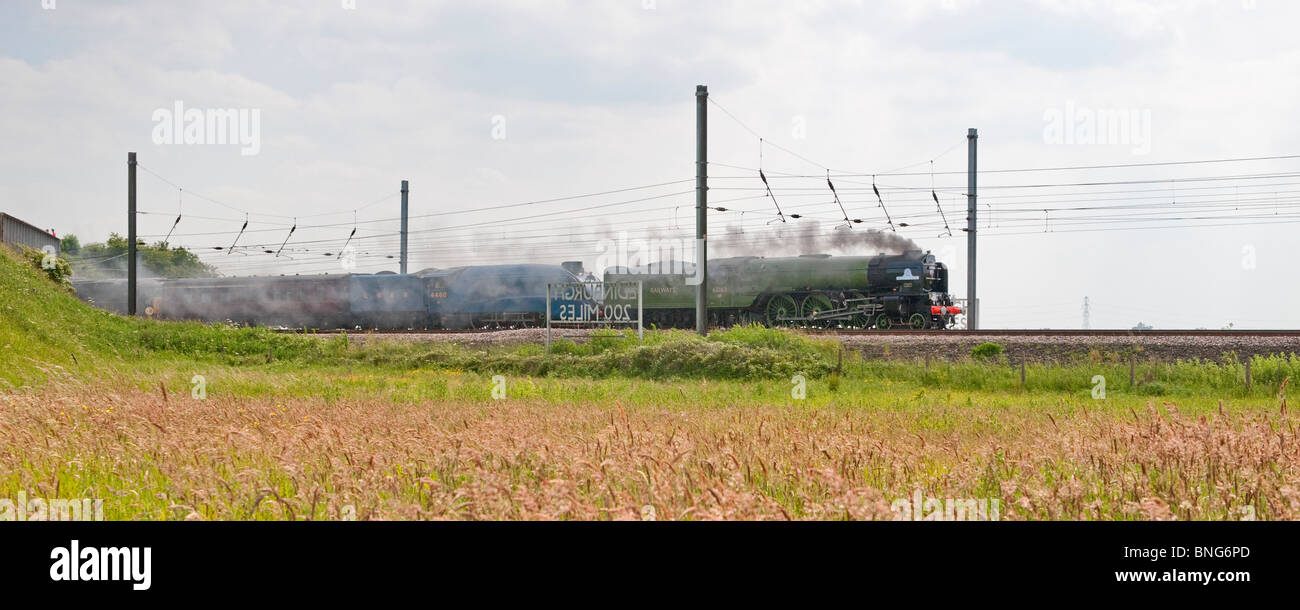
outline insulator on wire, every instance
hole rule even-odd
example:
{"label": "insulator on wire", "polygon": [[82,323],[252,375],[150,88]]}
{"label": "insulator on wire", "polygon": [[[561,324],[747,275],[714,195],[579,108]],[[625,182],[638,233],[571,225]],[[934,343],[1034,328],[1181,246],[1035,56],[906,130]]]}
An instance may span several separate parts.
{"label": "insulator on wire", "polygon": [[[284,241],[279,249],[275,252],[275,256],[278,258],[283,250],[288,241],[296,230],[296,217],[294,223]],[[271,253],[268,250],[267,253]]]}
{"label": "insulator on wire", "polygon": [[780,208],[778,203],[771,189],[767,179],[761,168],[759,170],[760,178],[765,186],[768,195],[772,200],[777,210],[779,218],[783,223],[786,222],[785,216]]}
{"label": "insulator on wire", "polygon": [[227,250],[228,255],[233,252],[237,243],[239,239],[245,231],[249,223],[248,220],[248,216],[246,213],[246,218],[240,230],[235,239]]}
{"label": "insulator on wire", "polygon": [[846,225],[850,228],[852,228],[852,222],[849,218],[845,209],[842,203],[838,197],[838,195],[834,186],[830,179],[828,168],[826,182],[832,193],[835,201],[841,209]]}
{"label": "insulator on wire", "polygon": [[947,231],[947,236],[952,236],[952,232],[946,220],[946,216],[943,211],[936,193],[932,188],[932,196],[935,202],[942,219],[943,219],[945,231]]}
{"label": "insulator on wire", "polygon": [[889,225],[892,231],[896,232],[896,229],[888,212],[883,202],[883,198],[875,183],[875,177],[874,174],[872,178],[873,182],[872,185],[873,191],[877,197],[881,208],[885,214]]}

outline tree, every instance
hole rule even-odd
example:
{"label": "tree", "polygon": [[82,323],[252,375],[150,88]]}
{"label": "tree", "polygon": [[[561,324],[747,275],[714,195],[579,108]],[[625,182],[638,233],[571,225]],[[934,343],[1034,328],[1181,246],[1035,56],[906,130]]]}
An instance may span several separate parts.
{"label": "tree", "polygon": [[1136,326],[1132,328],[1132,330],[1141,331],[1145,331],[1152,330],[1153,327],[1142,322],[1139,322]]}
{"label": "tree", "polygon": [[79,240],[74,234],[67,234],[61,240],[61,251],[66,256],[74,256],[80,253],[81,247]]}
{"label": "tree", "polygon": [[142,253],[143,265],[161,277],[173,278],[192,277],[211,277],[216,275],[214,268],[201,262],[195,254],[182,247],[172,248],[165,242],[160,241],[151,246],[140,248]]}
{"label": "tree", "polygon": [[[168,243],[159,241],[152,245],[138,243],[137,249],[141,267],[148,274],[164,278],[216,277],[216,268],[201,262],[196,254],[182,247],[171,247]],[[70,257],[76,277],[88,279],[117,278],[126,275],[128,245],[127,238],[113,232],[104,243],[92,243],[77,247],[79,255]]]}

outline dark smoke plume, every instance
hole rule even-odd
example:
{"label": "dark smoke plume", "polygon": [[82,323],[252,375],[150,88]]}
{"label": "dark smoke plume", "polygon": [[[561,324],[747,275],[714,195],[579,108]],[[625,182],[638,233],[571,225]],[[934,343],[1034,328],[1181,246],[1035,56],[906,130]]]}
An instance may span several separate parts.
{"label": "dark smoke plume", "polygon": [[801,221],[755,231],[745,231],[738,225],[730,225],[722,235],[711,237],[709,241],[709,257],[754,256],[792,256],[804,254],[833,254],[855,256],[869,256],[882,253],[896,254],[911,250],[922,250],[921,246],[912,240],[896,233],[881,230],[854,228],[839,224],[827,230],[824,224],[813,221]]}

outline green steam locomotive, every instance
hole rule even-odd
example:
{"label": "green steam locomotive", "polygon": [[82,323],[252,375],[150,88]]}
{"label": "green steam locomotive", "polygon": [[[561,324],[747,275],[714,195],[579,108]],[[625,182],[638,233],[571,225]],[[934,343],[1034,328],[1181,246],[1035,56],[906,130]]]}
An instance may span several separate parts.
{"label": "green steam locomotive", "polygon": [[[855,256],[808,255],[776,258],[752,256],[709,260],[707,286],[710,325],[729,325],[755,323],[771,326],[795,326],[825,328],[949,328],[962,312],[948,292],[948,270],[931,253],[914,250],[895,255]],[[693,264],[666,262],[637,267],[619,267],[605,270],[604,282],[642,282],[643,322],[661,327],[689,328],[695,325],[695,295],[698,279]]]}

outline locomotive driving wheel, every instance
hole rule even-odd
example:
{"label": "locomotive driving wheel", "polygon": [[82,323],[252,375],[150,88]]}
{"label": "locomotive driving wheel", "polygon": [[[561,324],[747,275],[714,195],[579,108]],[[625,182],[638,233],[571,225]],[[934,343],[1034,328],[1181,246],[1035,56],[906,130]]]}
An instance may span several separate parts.
{"label": "locomotive driving wheel", "polygon": [[924,329],[927,325],[927,320],[921,313],[914,313],[909,318],[909,324],[911,328],[917,330]]}
{"label": "locomotive driving wheel", "polygon": [[[867,328],[871,326],[871,316],[862,310],[858,310],[849,318],[849,325],[854,328]],[[862,307],[863,303],[857,300],[866,298],[861,292],[853,291],[845,294],[846,306],[850,308]]]}
{"label": "locomotive driving wheel", "polygon": [[820,327],[828,326],[829,323],[821,318],[834,309],[831,299],[827,295],[820,293],[815,293],[807,296],[803,301],[800,311],[800,316],[807,319],[807,324],[811,326]]}
{"label": "locomotive driving wheel", "polygon": [[798,309],[795,300],[788,295],[776,295],[770,298],[765,308],[766,319],[768,326],[779,326],[784,324],[780,318],[796,317]]}

